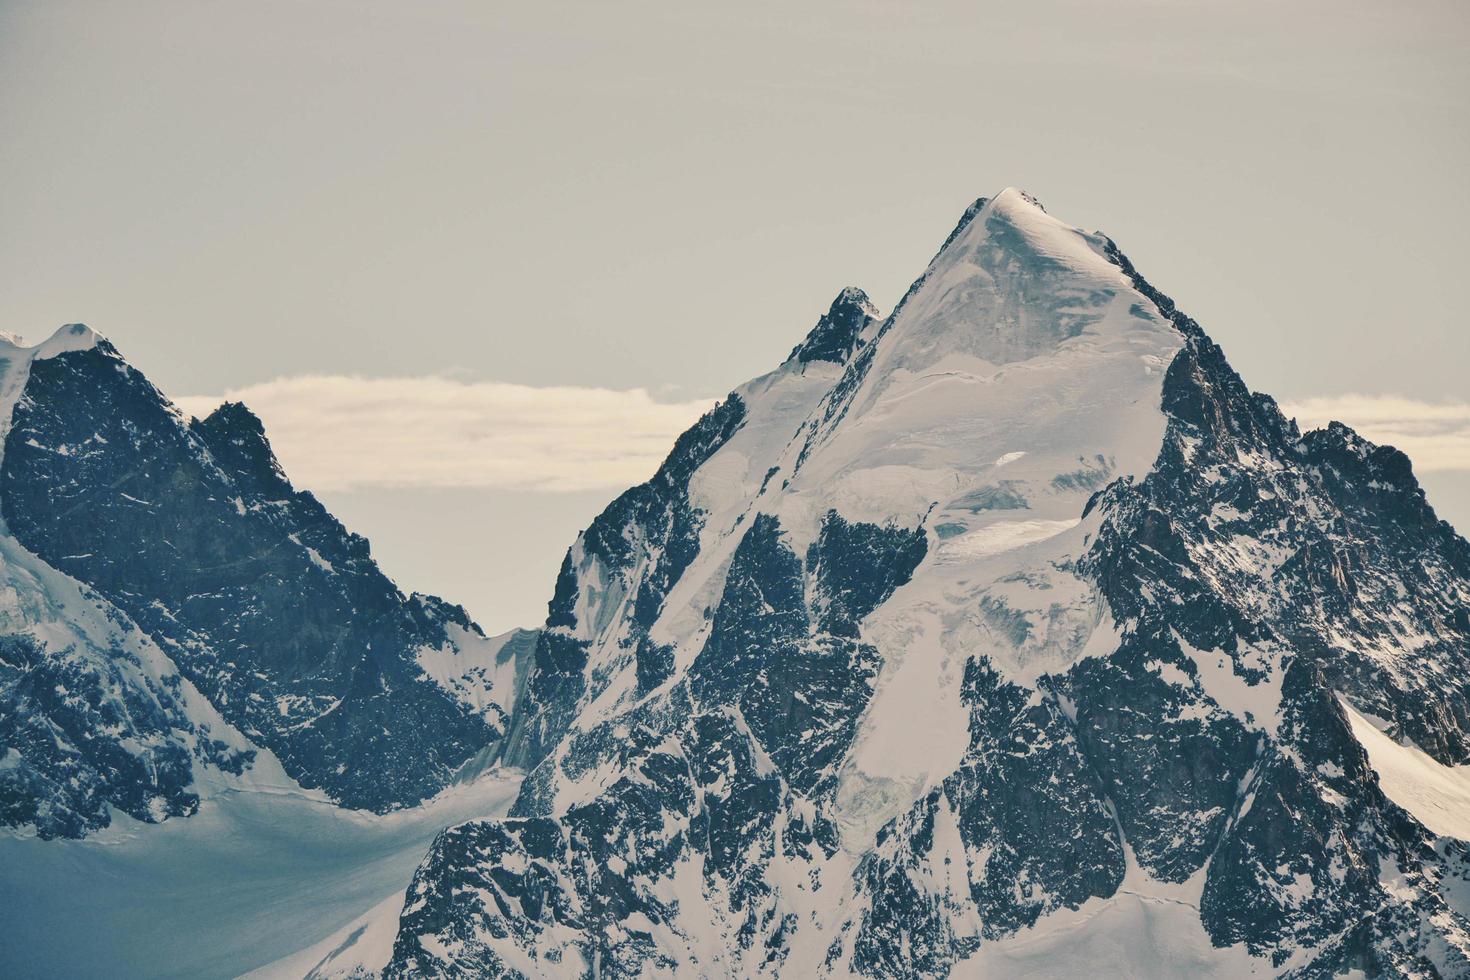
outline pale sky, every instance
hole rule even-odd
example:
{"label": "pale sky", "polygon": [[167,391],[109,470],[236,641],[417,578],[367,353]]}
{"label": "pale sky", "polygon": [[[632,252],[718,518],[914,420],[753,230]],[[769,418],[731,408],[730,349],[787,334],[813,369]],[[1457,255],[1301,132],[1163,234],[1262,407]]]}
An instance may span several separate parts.
{"label": "pale sky", "polygon": [[87,321],[187,408],[236,392],[261,413],[291,475],[363,534],[398,583],[464,603],[489,631],[539,623],[566,544],[620,488],[649,474],[676,431],[707,402],[779,362],[843,285],[861,285],[885,310],[897,300],[972,198],[1018,184],[1063,220],[1111,234],[1146,276],[1201,322],[1249,382],[1315,420],[1335,415],[1409,451],[1437,509],[1470,529],[1470,352],[1462,295],[1470,253],[1470,6],[1461,1],[1404,3],[1159,0],[984,3],[502,3],[311,0],[85,2],[0,0],[0,327],[39,341],[62,322]]}

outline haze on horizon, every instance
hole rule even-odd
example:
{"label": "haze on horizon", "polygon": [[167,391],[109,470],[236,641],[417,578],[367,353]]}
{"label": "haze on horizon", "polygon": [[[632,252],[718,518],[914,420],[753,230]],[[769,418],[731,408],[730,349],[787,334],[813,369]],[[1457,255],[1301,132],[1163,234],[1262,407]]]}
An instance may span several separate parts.
{"label": "haze on horizon", "polygon": [[0,1],[0,214],[0,327],[40,341],[62,322],[87,321],[189,411],[240,396],[262,416],[291,477],[362,534],[401,585],[463,602],[489,631],[539,624],[565,546],[612,495],[650,471],[675,434],[717,396],[778,363],[844,285],[857,285],[890,309],[972,198],[1023,185],[1064,221],[1109,233],[1149,279],[1199,320],[1249,382],[1318,424],[1333,416],[1408,450],[1434,506],[1464,532],[1470,528],[1470,346],[1458,289],[1470,248],[1470,130],[1462,119],[1470,84],[1470,9],[1461,3],[1080,2],[748,6],[323,2],[92,2]]}

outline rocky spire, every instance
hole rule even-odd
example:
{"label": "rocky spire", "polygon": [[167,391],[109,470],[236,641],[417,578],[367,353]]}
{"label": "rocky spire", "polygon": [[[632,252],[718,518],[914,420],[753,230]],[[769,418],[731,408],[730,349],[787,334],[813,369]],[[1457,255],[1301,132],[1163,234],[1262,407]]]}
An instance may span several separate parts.
{"label": "rocky spire", "polygon": [[863,333],[880,313],[863,290],[853,285],[842,289],[832,303],[827,313],[822,316],[804,340],[789,355],[804,364],[816,361],[826,361],[844,365],[866,342]]}

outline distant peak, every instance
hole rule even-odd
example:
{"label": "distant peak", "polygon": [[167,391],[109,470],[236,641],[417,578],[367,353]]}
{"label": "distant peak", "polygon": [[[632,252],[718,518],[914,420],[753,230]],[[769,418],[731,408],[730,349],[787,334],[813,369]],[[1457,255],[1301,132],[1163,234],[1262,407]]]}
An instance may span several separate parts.
{"label": "distant peak", "polygon": [[936,256],[943,253],[975,224],[978,217],[985,216],[980,223],[982,227],[991,216],[1014,223],[1015,218],[1026,213],[1047,215],[1046,210],[1035,197],[1017,187],[1010,186],[992,197],[980,197],[967,207],[954,228],[943,242]]}
{"label": "distant peak", "polygon": [[268,495],[287,496],[293,491],[276,459],[260,419],[244,403],[227,400],[202,420],[196,419],[190,423],[191,430],[201,438],[223,471],[236,481]]}
{"label": "distant peak", "polygon": [[992,199],[997,210],[1003,210],[1015,208],[1028,208],[1047,213],[1045,208],[1038,199],[1018,187],[1011,186],[1004,189]]}
{"label": "distant peak", "polygon": [[64,325],[52,334],[46,341],[34,348],[33,357],[37,359],[47,358],[71,351],[88,350],[96,346],[101,337],[84,323],[70,323]]}
{"label": "distant peak", "polygon": [[795,359],[803,364],[821,360],[844,365],[865,342],[862,335],[866,327],[879,317],[879,312],[866,293],[858,287],[848,286],[839,291],[826,313],[822,316],[803,342],[794,349],[788,359]]}
{"label": "distant peak", "polygon": [[65,324],[58,328],[45,343],[49,344],[56,343],[74,343],[83,338],[90,338],[95,339],[96,333],[84,323],[77,322]]}
{"label": "distant peak", "polygon": [[221,404],[204,420],[205,424],[222,429],[238,430],[247,430],[262,434],[264,433],[264,427],[258,416],[242,402],[234,401],[226,401]]}
{"label": "distant peak", "polygon": [[841,289],[829,308],[828,316],[840,315],[845,311],[851,310],[870,317],[876,318],[880,312],[863,289],[855,286],[848,286]]}
{"label": "distant peak", "polygon": [[1008,187],[989,199],[981,198],[968,208],[955,230],[946,240],[927,274],[932,276],[936,268],[956,263],[973,264],[976,260],[985,265],[981,253],[1010,255],[1024,262],[1040,261],[1044,264],[1061,264],[1085,275],[1117,278],[1118,271],[1114,263],[1103,255],[1106,243],[1102,236],[1084,231],[1052,216],[1036,197],[1016,187]]}
{"label": "distant peak", "polygon": [[[1111,302],[1131,282],[1107,253],[1107,240],[1051,216],[1033,195],[1009,186],[993,197],[977,199],[965,212],[932,261],[881,328],[874,364],[881,377],[892,371],[922,372],[951,355],[968,355],[996,366],[1050,353],[1083,332],[1132,328],[1133,317],[1110,318]],[[887,382],[876,381],[869,392],[877,392]]]}

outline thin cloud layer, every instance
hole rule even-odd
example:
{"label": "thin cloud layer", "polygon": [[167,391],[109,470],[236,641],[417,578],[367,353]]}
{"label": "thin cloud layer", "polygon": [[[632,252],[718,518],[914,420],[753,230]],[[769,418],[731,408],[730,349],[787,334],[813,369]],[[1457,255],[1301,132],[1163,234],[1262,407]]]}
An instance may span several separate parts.
{"label": "thin cloud layer", "polygon": [[1280,405],[1284,414],[1295,417],[1304,429],[1321,427],[1334,420],[1348,425],[1373,442],[1393,446],[1408,454],[1417,472],[1470,471],[1470,403],[1433,403],[1395,396],[1345,395],[1305,399]]}
{"label": "thin cloud layer", "polygon": [[[559,491],[624,488],[647,479],[670,450],[673,440],[713,404],[707,399],[669,403],[657,401],[644,389],[619,390],[581,387],[540,387],[494,382],[467,383],[441,377],[365,378],[342,376],[299,376],[253,385],[216,396],[189,396],[175,400],[183,411],[203,417],[223,401],[243,401],[260,417],[287,472],[299,486],[326,491],[382,487],[473,487]],[[1470,471],[1470,403],[1434,403],[1393,396],[1347,395],[1301,399],[1280,406],[1305,429],[1343,421],[1374,442],[1396,446],[1408,454],[1418,472]]]}
{"label": "thin cloud layer", "polygon": [[268,438],[295,485],[323,491],[384,487],[471,487],[565,491],[624,488],[648,479],[672,447],[674,439],[714,403],[708,399],[673,403],[655,401],[644,389],[621,390],[575,387],[539,387],[493,382],[467,383],[440,377],[367,378],[340,376],[303,376],[283,378],[215,395],[177,398],[181,410],[202,418],[224,401],[242,401],[263,420]]}

